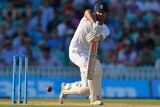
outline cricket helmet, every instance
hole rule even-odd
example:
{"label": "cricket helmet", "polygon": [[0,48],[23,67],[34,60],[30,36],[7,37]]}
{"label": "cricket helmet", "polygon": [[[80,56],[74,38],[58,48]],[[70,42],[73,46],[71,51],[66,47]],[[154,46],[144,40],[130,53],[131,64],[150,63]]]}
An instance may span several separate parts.
{"label": "cricket helmet", "polygon": [[108,6],[105,2],[101,1],[98,2],[97,1],[94,7],[94,12],[98,12],[96,11],[101,12],[108,12]]}

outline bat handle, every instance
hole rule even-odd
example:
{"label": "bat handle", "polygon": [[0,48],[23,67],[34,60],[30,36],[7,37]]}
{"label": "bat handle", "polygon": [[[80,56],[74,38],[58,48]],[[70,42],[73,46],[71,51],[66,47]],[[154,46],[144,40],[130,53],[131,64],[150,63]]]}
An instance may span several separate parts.
{"label": "bat handle", "polygon": [[96,25],[99,25],[99,21],[96,21]]}

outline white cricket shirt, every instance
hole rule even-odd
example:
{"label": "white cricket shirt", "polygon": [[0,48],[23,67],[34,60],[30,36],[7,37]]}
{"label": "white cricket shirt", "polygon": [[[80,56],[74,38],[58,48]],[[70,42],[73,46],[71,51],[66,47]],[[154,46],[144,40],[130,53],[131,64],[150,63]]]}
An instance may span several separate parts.
{"label": "white cricket shirt", "polygon": [[[86,39],[87,34],[92,30],[93,30],[93,24],[85,17],[83,17],[80,22],[71,41],[70,46],[70,48],[75,48],[79,50],[89,50],[89,44]],[[101,33],[104,39],[109,35],[109,30],[106,24],[101,25],[103,26],[103,29]]]}

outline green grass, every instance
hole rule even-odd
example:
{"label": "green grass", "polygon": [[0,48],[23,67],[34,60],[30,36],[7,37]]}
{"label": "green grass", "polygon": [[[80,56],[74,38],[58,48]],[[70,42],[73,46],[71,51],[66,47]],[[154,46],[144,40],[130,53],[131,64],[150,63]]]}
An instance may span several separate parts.
{"label": "green grass", "polygon": [[[94,107],[89,104],[89,100],[85,99],[66,99],[65,103],[63,105],[59,104],[59,103],[58,99],[29,99],[28,104],[13,104],[11,103],[11,99],[0,99],[0,107]],[[160,100],[156,99],[103,99],[104,105],[100,106],[101,107],[160,107]]]}

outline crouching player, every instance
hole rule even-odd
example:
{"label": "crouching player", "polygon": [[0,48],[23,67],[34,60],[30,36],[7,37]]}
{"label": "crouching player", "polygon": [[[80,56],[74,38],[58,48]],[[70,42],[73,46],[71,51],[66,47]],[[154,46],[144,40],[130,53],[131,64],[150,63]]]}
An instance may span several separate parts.
{"label": "crouching player", "polygon": [[[95,41],[100,42],[104,40],[109,34],[109,30],[106,24],[104,23],[107,17],[108,13],[108,7],[106,3],[104,2],[97,2],[94,7],[94,12],[92,13],[90,9],[87,9],[84,14],[84,16],[81,20],[79,24],[71,41],[69,49],[69,57],[72,62],[80,68],[81,79],[82,80],[74,83],[62,83],[61,89],[61,93],[59,97],[60,103],[62,104],[64,103],[64,99],[67,95],[76,94],[80,94],[89,95],[90,100],[90,104],[97,105],[101,105],[103,104],[101,96],[101,88],[102,70],[101,65],[98,59],[96,61],[95,69],[94,74],[94,78],[93,80],[89,80],[86,78],[87,68],[87,62],[89,55],[89,48],[90,42]],[[99,23],[99,25],[96,24],[96,21],[100,22]]]}

